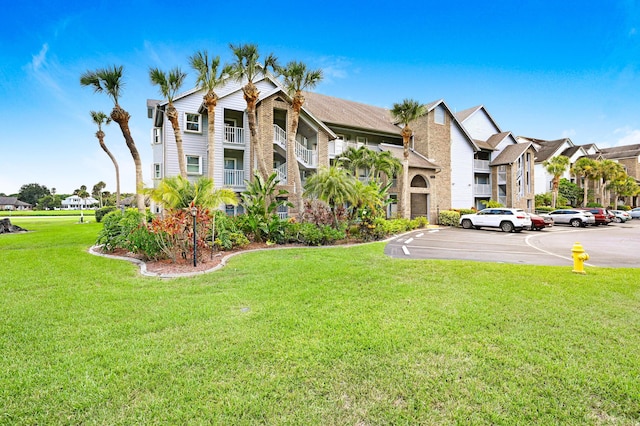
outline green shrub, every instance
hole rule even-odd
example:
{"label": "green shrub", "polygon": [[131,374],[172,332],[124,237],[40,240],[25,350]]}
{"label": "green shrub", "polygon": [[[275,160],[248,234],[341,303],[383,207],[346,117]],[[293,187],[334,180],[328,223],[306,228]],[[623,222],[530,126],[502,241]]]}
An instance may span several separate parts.
{"label": "green shrub", "polygon": [[600,207],[601,209],[602,205],[602,204],[594,202],[589,202],[588,204],[587,202],[587,207]]}
{"label": "green shrub", "polygon": [[537,213],[546,213],[550,212],[554,210],[556,210],[549,206],[536,206],[535,211]]}
{"label": "green shrub", "polygon": [[444,210],[440,211],[439,218],[439,224],[445,226],[458,226],[461,215],[461,212],[450,210]]}
{"label": "green shrub", "polygon": [[224,250],[231,250],[235,248],[241,248],[246,246],[250,244],[250,242],[246,236],[240,232],[232,232],[225,230],[217,234],[217,238],[215,239],[214,244],[217,248]]}
{"label": "green shrub", "polygon": [[115,206],[107,206],[100,208],[95,211],[95,218],[97,222],[101,222],[102,218],[107,214],[117,209]]}
{"label": "green shrub", "polygon": [[[143,247],[150,249],[151,253],[154,253],[153,245],[148,241],[155,238],[152,237],[142,221],[143,216],[135,209],[131,208],[126,210],[124,214],[119,210],[112,211],[104,216],[102,220],[103,224],[103,228],[98,235],[96,243],[103,245],[105,250],[112,251],[117,248],[122,248],[138,254]],[[147,219],[145,214],[144,218]]]}
{"label": "green shrub", "polygon": [[411,228],[414,229],[423,228],[429,225],[429,222],[427,218],[423,216],[419,216],[411,220]]}
{"label": "green shrub", "polygon": [[454,210],[459,212],[460,216],[466,214],[473,214],[477,213],[477,210],[475,209],[457,209],[459,210]]}
{"label": "green shrub", "polygon": [[302,223],[299,230],[299,234],[300,238],[299,242],[312,246],[318,246],[322,245],[323,239],[323,233],[321,227],[317,226],[312,223]]}
{"label": "green shrub", "polygon": [[619,205],[617,209],[617,210],[626,211],[630,211],[631,209],[631,207],[626,205]]}

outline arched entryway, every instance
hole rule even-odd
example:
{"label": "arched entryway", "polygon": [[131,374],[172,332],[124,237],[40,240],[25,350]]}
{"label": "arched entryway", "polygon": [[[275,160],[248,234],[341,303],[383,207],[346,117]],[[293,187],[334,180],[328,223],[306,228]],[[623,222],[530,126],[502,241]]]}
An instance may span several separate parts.
{"label": "arched entryway", "polygon": [[430,193],[429,182],[427,178],[421,174],[417,174],[412,179],[410,185],[410,216],[412,219],[421,216],[429,218],[430,205]]}

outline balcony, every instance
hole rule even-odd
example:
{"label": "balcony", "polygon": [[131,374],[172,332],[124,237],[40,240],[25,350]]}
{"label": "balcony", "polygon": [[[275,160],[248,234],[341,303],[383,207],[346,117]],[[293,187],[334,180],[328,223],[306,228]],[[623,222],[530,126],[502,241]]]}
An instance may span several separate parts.
{"label": "balcony", "polygon": [[224,185],[231,187],[240,187],[244,186],[245,175],[244,170],[230,169],[224,169]]}
{"label": "balcony", "polygon": [[284,130],[276,124],[273,124],[274,132],[274,143],[286,150],[287,136],[286,131]]}
{"label": "balcony", "polygon": [[287,163],[284,163],[279,166],[275,168],[274,167],[274,171],[277,175],[277,179],[279,180],[280,184],[286,184],[287,182]]}
{"label": "balcony", "polygon": [[244,132],[244,128],[229,126],[225,126],[224,131],[224,142],[227,143],[239,145],[244,145],[245,143]]}
{"label": "balcony", "polygon": [[474,195],[477,196],[491,196],[491,185],[489,184],[474,184]]}
{"label": "balcony", "polygon": [[474,170],[477,171],[482,171],[489,172],[490,170],[490,161],[488,160],[484,160],[474,159]]}

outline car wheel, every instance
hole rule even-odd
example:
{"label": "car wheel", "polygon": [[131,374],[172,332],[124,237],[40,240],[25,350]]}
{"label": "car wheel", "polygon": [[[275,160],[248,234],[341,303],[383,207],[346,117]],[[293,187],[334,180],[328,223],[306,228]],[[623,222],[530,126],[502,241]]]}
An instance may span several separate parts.
{"label": "car wheel", "polygon": [[472,224],[471,220],[467,219],[464,219],[462,222],[462,227],[465,229],[470,229],[472,228]]}
{"label": "car wheel", "polygon": [[500,224],[500,228],[501,228],[503,232],[511,232],[514,230],[514,226],[511,222],[505,221]]}
{"label": "car wheel", "polygon": [[579,227],[582,226],[582,221],[579,219],[572,219],[570,222],[571,226],[575,227]]}
{"label": "car wheel", "polygon": [[617,223],[622,223],[622,219],[620,217],[616,217],[615,220]]}

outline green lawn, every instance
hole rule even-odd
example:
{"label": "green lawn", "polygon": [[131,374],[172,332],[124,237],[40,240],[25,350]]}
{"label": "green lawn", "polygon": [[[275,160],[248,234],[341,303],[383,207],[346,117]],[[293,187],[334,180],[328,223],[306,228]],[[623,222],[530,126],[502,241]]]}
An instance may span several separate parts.
{"label": "green lawn", "polygon": [[85,209],[87,210],[35,210],[13,211],[0,211],[0,219],[8,217],[8,218],[28,216],[82,216],[80,215],[89,216],[95,216],[95,210]]}
{"label": "green lawn", "polygon": [[411,261],[385,258],[382,243],[345,248],[284,250],[250,253],[234,257],[222,271],[196,277],[167,280],[139,277],[135,265],[89,255],[86,250],[94,240],[101,224],[77,224],[77,218],[17,219],[11,221],[35,232],[0,237],[0,424],[359,424],[575,424],[637,425],[640,421],[640,269],[587,269],[587,276],[571,274],[572,267],[544,267],[447,261]]}

